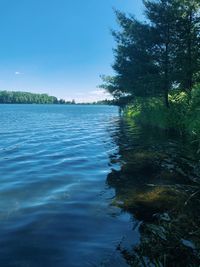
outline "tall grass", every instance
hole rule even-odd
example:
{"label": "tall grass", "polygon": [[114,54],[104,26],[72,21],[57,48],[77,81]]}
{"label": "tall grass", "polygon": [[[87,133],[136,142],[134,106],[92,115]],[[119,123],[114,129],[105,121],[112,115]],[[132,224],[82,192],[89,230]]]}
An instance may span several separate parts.
{"label": "tall grass", "polygon": [[200,141],[200,84],[195,86],[192,90],[190,94],[183,92],[175,91],[169,95],[170,108],[166,108],[163,103],[163,101],[160,97],[154,98],[137,98],[134,104],[128,106],[125,111],[126,116],[133,118],[135,122],[143,125],[147,125],[160,128],[165,129],[173,130],[181,134],[187,134],[193,137],[194,141]]}

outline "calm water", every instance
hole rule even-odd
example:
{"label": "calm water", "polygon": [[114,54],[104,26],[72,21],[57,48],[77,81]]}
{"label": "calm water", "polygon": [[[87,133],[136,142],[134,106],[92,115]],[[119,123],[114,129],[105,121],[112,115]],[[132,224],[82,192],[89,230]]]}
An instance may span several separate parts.
{"label": "calm water", "polygon": [[27,267],[38,266],[128,266],[118,253],[117,245],[129,236],[136,243],[138,239],[137,233],[131,230],[133,223],[129,215],[111,204],[115,191],[107,186],[107,178],[112,169],[120,169],[113,159],[118,152],[118,146],[115,138],[118,134],[119,122],[118,111],[117,107],[101,106],[68,106],[46,105],[0,105],[1,122],[0,127],[0,135],[1,139],[0,146],[0,266],[20,266]]}

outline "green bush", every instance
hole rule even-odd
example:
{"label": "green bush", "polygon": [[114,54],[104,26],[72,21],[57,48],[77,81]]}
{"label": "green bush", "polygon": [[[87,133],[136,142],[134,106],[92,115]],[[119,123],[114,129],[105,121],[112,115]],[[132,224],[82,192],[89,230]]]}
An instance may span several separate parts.
{"label": "green bush", "polygon": [[126,116],[133,118],[135,122],[143,125],[147,125],[160,128],[165,129],[173,130],[181,134],[188,134],[193,137],[194,141],[200,141],[200,84],[195,86],[194,87],[189,95],[187,92],[176,91],[172,92],[169,96],[170,109],[164,106],[162,98],[140,98],[136,99],[135,103],[127,107],[125,111]]}

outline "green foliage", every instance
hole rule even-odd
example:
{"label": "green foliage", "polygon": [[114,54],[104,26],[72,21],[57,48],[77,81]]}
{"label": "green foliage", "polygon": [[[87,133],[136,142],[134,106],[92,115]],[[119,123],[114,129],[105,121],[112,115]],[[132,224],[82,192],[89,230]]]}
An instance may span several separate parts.
{"label": "green foliage", "polygon": [[129,106],[126,107],[125,112],[126,116],[131,116],[135,121],[137,123],[145,125],[154,126],[158,127],[163,129],[167,127],[167,108],[164,106],[161,98],[149,98],[144,100],[140,97],[133,105]]}
{"label": "green foliage", "polygon": [[32,103],[41,104],[52,104],[59,103],[59,102],[56,97],[47,95],[48,94],[35,94],[27,92],[4,91],[0,91],[0,103],[4,103],[7,104],[11,103],[22,104],[34,104]]}
{"label": "green foliage", "polygon": [[200,143],[200,89],[200,85],[195,85],[191,92],[191,97],[186,92],[176,91],[169,95],[169,101],[170,107],[169,109],[164,106],[162,100],[158,98],[150,98],[145,101],[143,99],[139,99],[132,105],[130,105],[126,108],[125,113],[128,117],[132,117],[136,122],[141,124],[172,130],[177,132],[181,134],[186,134],[190,135],[193,139],[193,141]]}
{"label": "green foliage", "polygon": [[115,60],[113,66],[115,73],[114,77],[103,77],[104,84],[101,86],[111,93],[117,99],[127,96],[134,98],[137,97],[163,97],[166,107],[169,107],[169,101],[168,96],[176,88],[181,88],[183,91],[190,92],[195,83],[200,82],[200,4],[199,0],[144,0],[145,10],[145,15],[148,22],[141,22],[137,20],[131,15],[127,15],[116,10],[116,15],[120,28],[119,32],[113,31],[113,35],[116,42],[116,47],[114,51]]}
{"label": "green foliage", "polygon": [[16,91],[0,91],[0,103],[5,104],[75,104],[75,102],[74,100],[70,101],[66,101],[63,99],[58,100],[57,98],[53,96],[49,96],[48,94],[37,94],[28,92]]}
{"label": "green foliage", "polygon": [[199,71],[200,69],[200,37],[199,33],[200,19],[200,14],[199,10],[200,8],[200,4],[199,0],[174,0],[176,7],[178,20],[176,23],[176,35],[175,39],[176,47],[176,56],[174,64],[176,70],[175,75],[176,73],[176,78],[180,83],[182,88],[190,91],[194,84],[200,81]]}
{"label": "green foliage", "polygon": [[199,121],[200,115],[200,84],[199,84],[195,86],[194,87],[191,92],[190,111],[190,115],[187,122],[187,128],[190,135],[194,136],[194,141],[198,146],[198,152],[200,152],[199,147],[200,149],[200,119]]}
{"label": "green foliage", "polygon": [[106,90],[116,99],[120,99],[123,95],[124,94],[122,89],[121,89],[119,84],[118,77],[115,77],[102,75],[101,77],[103,82],[103,84],[98,87]]}
{"label": "green foliage", "polygon": [[197,111],[199,110],[200,106],[200,84],[198,84],[194,86],[191,92],[191,102],[192,108],[196,110]]}

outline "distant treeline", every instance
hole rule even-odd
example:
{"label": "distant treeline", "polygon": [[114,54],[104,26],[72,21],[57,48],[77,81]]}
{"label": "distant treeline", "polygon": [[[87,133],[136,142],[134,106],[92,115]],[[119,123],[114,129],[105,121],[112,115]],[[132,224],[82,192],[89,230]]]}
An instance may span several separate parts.
{"label": "distant treeline", "polygon": [[74,100],[70,101],[66,101],[62,99],[58,100],[57,98],[53,96],[49,96],[48,94],[39,94],[27,92],[15,91],[0,91],[0,103],[9,104],[74,104]]}
{"label": "distant treeline", "polygon": [[75,100],[70,101],[66,101],[63,99],[58,99],[54,96],[50,96],[47,94],[39,94],[27,92],[17,91],[7,91],[3,90],[5,91],[0,91],[0,104],[66,104],[68,105],[73,104],[96,105],[112,105],[114,104],[113,100],[103,100],[91,103],[76,103]]}

